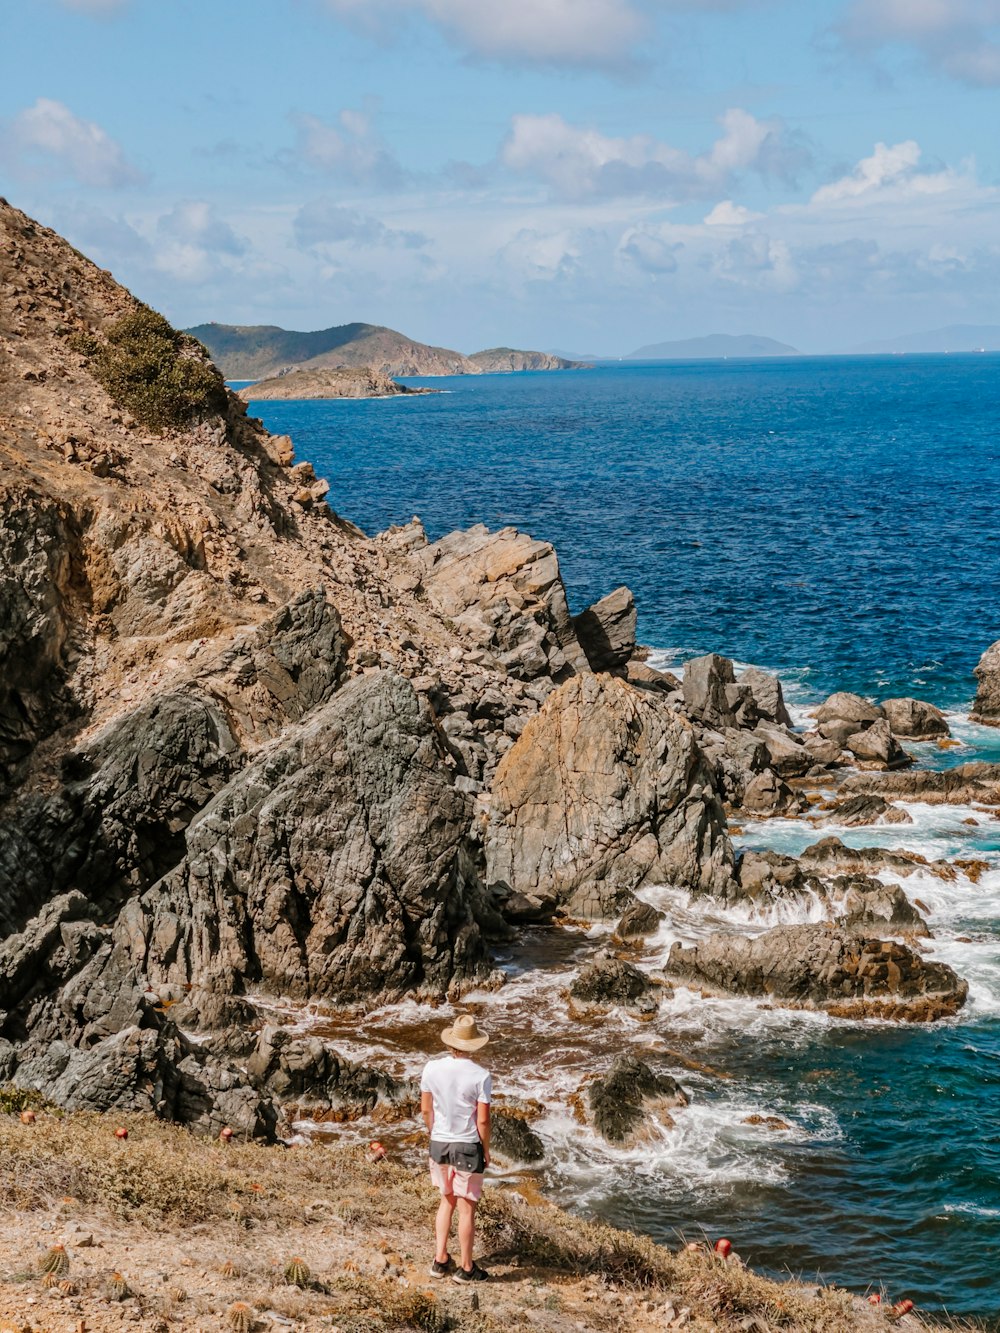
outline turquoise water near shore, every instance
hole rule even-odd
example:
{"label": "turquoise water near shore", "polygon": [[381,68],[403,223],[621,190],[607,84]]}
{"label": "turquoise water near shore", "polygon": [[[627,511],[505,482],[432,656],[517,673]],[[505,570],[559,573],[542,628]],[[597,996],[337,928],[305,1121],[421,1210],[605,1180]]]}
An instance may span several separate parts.
{"label": "turquoise water near shore", "polygon": [[[637,594],[641,636],[666,664],[710,649],[781,671],[800,709],[836,687],[879,697],[914,693],[947,708],[964,748],[946,753],[919,746],[923,760],[937,764],[1000,755],[1000,733],[967,723],[974,663],[1000,632],[1000,356],[813,359],[611,367],[590,372],[420,380],[443,393],[428,397],[352,402],[265,402],[250,407],[330,480],[332,506],[370,532],[419,513],[432,537],[467,523],[515,524],[557,546],[573,610],[624,582]],[[914,877],[904,887],[930,907],[935,953],[971,980],[971,1000],[961,1019],[929,1029],[837,1023],[736,1002],[694,1003],[681,992],[660,1018],[657,1036],[665,1050],[683,1043],[729,1079],[689,1074],[695,1102],[662,1143],[640,1155],[603,1153],[554,1115],[542,1127],[553,1154],[548,1184],[561,1199],[670,1240],[678,1228],[730,1235],[745,1257],[771,1271],[820,1275],[860,1290],[879,1284],[928,1308],[1000,1321],[1000,822],[962,823],[973,811],[912,806],[913,826],[844,831],[855,846],[884,840],[934,856],[979,857],[990,867],[977,882]],[[652,892],[671,915],[643,961],[653,967],[675,938],[694,939],[713,922],[667,890]],[[818,835],[806,825],[774,821],[745,829],[746,843],[795,851]],[[779,1116],[788,1128],[771,1131],[743,1123],[751,1113]],[[532,973],[514,963],[511,1006]],[[648,1045],[651,1033],[625,1026],[624,1039]],[[554,1068],[566,1039],[553,1032]]]}

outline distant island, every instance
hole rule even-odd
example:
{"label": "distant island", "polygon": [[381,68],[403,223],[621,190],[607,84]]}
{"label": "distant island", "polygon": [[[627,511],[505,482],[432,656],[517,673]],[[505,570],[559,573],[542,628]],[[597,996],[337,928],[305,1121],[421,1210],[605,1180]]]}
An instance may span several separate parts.
{"label": "distant island", "polygon": [[383,375],[394,377],[475,374],[498,371],[583,369],[582,365],[544,353],[499,347],[467,356],[457,351],[421,343],[387,327],[358,322],[311,332],[290,331],[276,326],[233,326],[211,322],[186,329],[206,347],[227,380],[264,380],[294,370],[317,370],[341,367],[369,368]]}
{"label": "distant island", "polygon": [[504,347],[475,352],[469,359],[476,364],[482,373],[503,373],[545,370],[571,370],[591,368],[587,362],[563,357],[552,353],[520,350]]}
{"label": "distant island", "polygon": [[627,360],[668,360],[779,357],[800,355],[795,347],[761,335],[746,334],[742,335],[714,334],[706,336],[651,344],[641,347],[623,358]]}
{"label": "distant island", "polygon": [[988,351],[1000,351],[1000,325],[975,325],[957,324],[933,330],[905,334],[894,338],[870,342],[851,349],[854,354],[939,353],[954,353]]}
{"label": "distant island", "polygon": [[275,400],[335,399],[384,398],[402,395],[417,395],[435,393],[433,389],[399,384],[389,376],[367,367],[341,367],[294,371],[257,382],[240,390],[237,396],[244,401]]}

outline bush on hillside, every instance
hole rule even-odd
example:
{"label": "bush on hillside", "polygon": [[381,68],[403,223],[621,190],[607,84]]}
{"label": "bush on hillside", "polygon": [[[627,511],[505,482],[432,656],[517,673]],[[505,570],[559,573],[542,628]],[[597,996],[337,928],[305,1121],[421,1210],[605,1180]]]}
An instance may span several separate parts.
{"label": "bush on hillside", "polygon": [[196,340],[175,330],[163,316],[145,306],[140,306],[108,327],[103,340],[90,335],[78,335],[71,344],[87,358],[89,368],[118,406],[131,412],[140,423],[154,430],[185,427],[206,416],[226,410],[226,392],[222,376],[211,363],[203,359],[204,350]]}

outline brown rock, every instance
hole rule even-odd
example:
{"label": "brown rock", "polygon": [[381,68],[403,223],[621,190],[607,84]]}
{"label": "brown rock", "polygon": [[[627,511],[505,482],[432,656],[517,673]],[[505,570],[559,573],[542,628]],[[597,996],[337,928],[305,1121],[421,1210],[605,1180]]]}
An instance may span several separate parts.
{"label": "brown rock", "polygon": [[637,615],[633,595],[627,587],[620,587],[573,618],[573,628],[593,671],[612,671],[624,666],[635,652]]}
{"label": "brown rock", "polygon": [[843,743],[846,749],[860,761],[861,766],[889,770],[913,764],[913,758],[901,748],[890,730],[888,722],[884,719],[879,719],[863,730],[848,736]]}
{"label": "brown rock", "polygon": [[882,701],[881,706],[894,736],[917,740],[929,740],[950,736],[950,731],[943,713],[933,705],[913,698],[895,698]]}
{"label": "brown rock", "polygon": [[653,697],[613,677],[588,675],[571,679],[551,695],[500,763],[491,791],[485,841],[488,885],[506,892],[554,895],[572,916],[615,919],[631,899],[632,891],[647,882],[679,884],[698,892],[725,893],[732,887],[733,857],[721,808],[690,725]]}
{"label": "brown rock", "polygon": [[994,726],[1000,725],[1000,639],[985,651],[974,671],[978,682],[974,704],[970,715],[973,721]]}

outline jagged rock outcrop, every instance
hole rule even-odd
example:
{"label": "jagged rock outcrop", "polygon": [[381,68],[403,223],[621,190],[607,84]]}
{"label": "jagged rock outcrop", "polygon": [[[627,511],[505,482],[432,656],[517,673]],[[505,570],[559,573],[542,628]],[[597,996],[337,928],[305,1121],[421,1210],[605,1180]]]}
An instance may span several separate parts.
{"label": "jagged rock outcrop", "polygon": [[877,795],[858,794],[836,803],[823,814],[813,819],[817,826],[833,825],[847,827],[893,824],[909,824],[913,822],[911,816],[904,810],[894,805]]}
{"label": "jagged rock outcrop", "polygon": [[918,801],[933,804],[979,804],[1000,807],[1000,764],[986,761],[975,761],[944,770],[920,770],[905,772],[861,772],[848,776],[841,789],[846,793],[865,793],[876,794],[885,798]]}
{"label": "jagged rock outcrop", "polygon": [[583,967],[570,986],[570,1012],[575,1017],[591,1017],[605,1013],[612,1008],[620,1007],[637,1018],[651,1018],[659,1009],[659,999],[655,988],[646,975],[633,965],[612,955],[599,957]]}
{"label": "jagged rock outcrop", "polygon": [[872,1017],[922,1022],[954,1015],[965,1003],[969,987],[947,965],[926,960],[905,945],[823,925],[779,926],[752,938],[717,933],[688,949],[676,943],[671,950],[665,971],[672,980],[722,994],[765,997],[786,1007],[824,1010],[837,1017]]}
{"label": "jagged rock outcrop", "polygon": [[633,890],[645,883],[671,883],[704,893],[725,894],[732,886],[733,854],[725,829],[725,819],[691,726],[651,695],[611,676],[574,676],[550,696],[500,763],[490,794],[485,839],[487,885],[496,893],[552,897],[569,916],[615,920],[630,902]]}
{"label": "jagged rock outcrop", "polygon": [[758,717],[763,720],[772,722],[784,727],[791,727],[792,721],[785,704],[782,686],[778,676],[764,671],[756,667],[750,667],[745,670],[740,677],[739,683],[749,688],[752,694]]}
{"label": "jagged rock outcrop", "polygon": [[185,854],[179,866],[128,908],[115,931],[116,946],[129,952],[134,968],[157,987],[232,995],[252,985],[282,995],[351,998],[408,993],[441,994],[456,980],[485,977],[488,970],[476,909],[484,907],[467,832],[471,813],[445,765],[430,714],[404,678],[384,673],[350,683],[277,746],[266,750],[208,805],[187,831]]}
{"label": "jagged rock outcrop", "polygon": [[906,697],[883,700],[880,705],[893,734],[897,737],[915,740],[931,740],[949,736],[950,732],[946,718],[940,709],[924,701]]}
{"label": "jagged rock outcrop", "polygon": [[409,559],[420,574],[422,588],[432,605],[467,631],[476,643],[512,674],[528,680],[545,674],[558,679],[571,671],[587,670],[590,665],[573,629],[555,552],[549,543],[537,541],[510,527],[495,533],[481,525],[449,535],[432,544],[413,550]]}
{"label": "jagged rock outcrop", "polygon": [[906,876],[917,870],[928,869],[947,878],[954,878],[955,872],[946,861],[929,861],[918,853],[881,847],[869,847],[855,848],[845,845],[842,840],[834,836],[829,836],[804,849],[799,858],[799,863],[807,873],[830,877],[846,874],[851,875],[859,873],[873,875],[887,869]]}
{"label": "jagged rock outcrop", "polygon": [[814,713],[818,731],[822,736],[843,747],[848,737],[863,731],[885,717],[882,709],[859,696],[848,692],[836,692],[828,698]]}
{"label": "jagged rock outcrop", "polygon": [[[736,688],[733,662],[729,659],[713,653],[689,660],[684,663],[683,696],[686,711],[692,719],[718,731],[738,725],[736,713],[732,705],[729,691]],[[752,693],[748,688],[745,695],[752,702]]]}
{"label": "jagged rock outcrop", "polygon": [[519,1163],[532,1164],[542,1161],[545,1155],[544,1143],[523,1117],[496,1109],[491,1116],[491,1157],[503,1159],[508,1164]]}
{"label": "jagged rock outcrop", "polygon": [[619,1147],[628,1148],[652,1139],[663,1129],[672,1127],[675,1123],[669,1111],[688,1106],[690,1098],[672,1076],[655,1072],[649,1065],[629,1053],[616,1058],[607,1075],[592,1082],[587,1089],[587,1109],[595,1129],[609,1142]]}
{"label": "jagged rock outcrop", "polygon": [[837,921],[856,933],[872,933],[876,932],[927,937],[930,933],[926,922],[898,885],[886,884],[879,880],[865,875],[854,875],[834,878],[831,887],[832,893],[842,899],[842,909]]}
{"label": "jagged rock outcrop", "polygon": [[654,934],[666,915],[648,903],[636,900],[623,914],[615,929],[615,935],[621,940],[625,941],[639,939]]}
{"label": "jagged rock outcrop", "polygon": [[977,691],[970,716],[974,721],[993,726],[1000,725],[1000,639],[985,651],[975,669],[975,674],[978,683]]}
{"label": "jagged rock outcrop", "polygon": [[636,651],[636,636],[637,614],[634,599],[629,589],[623,586],[618,588],[573,618],[573,628],[593,671],[612,671],[625,666]]}
{"label": "jagged rock outcrop", "polygon": [[239,391],[237,395],[242,401],[382,398],[406,394],[429,394],[435,390],[399,384],[387,374],[370,366],[342,366],[307,370],[300,370],[261,380]]}
{"label": "jagged rock outcrop", "polygon": [[913,763],[912,757],[903,750],[892,733],[886,720],[882,718],[873,722],[870,726],[846,737],[841,744],[859,761],[859,766],[863,768],[894,769],[907,766]]}

